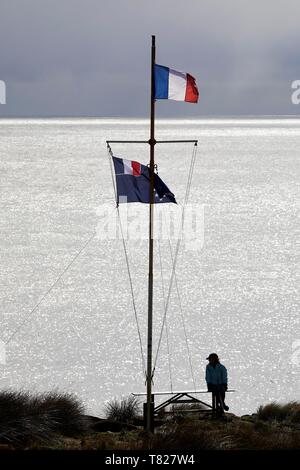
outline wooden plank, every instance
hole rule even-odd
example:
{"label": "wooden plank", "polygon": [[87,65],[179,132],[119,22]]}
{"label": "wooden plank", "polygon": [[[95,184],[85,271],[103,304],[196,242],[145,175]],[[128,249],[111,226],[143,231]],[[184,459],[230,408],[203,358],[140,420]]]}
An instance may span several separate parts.
{"label": "wooden plank", "polygon": [[[155,395],[159,396],[160,395],[168,395],[187,394],[191,394],[208,393],[212,393],[211,391],[203,390],[189,390],[187,391],[171,391],[153,392],[152,390],[152,394]],[[133,396],[144,396],[147,394],[145,393],[132,393]],[[237,390],[229,389],[231,390],[227,390],[226,393],[231,393],[236,391]]]}
{"label": "wooden plank", "polygon": [[211,408],[207,409],[184,409],[164,410],[163,413],[168,414],[172,414],[184,412],[182,413],[193,413],[195,412],[200,413],[204,413],[211,414],[212,410]]}

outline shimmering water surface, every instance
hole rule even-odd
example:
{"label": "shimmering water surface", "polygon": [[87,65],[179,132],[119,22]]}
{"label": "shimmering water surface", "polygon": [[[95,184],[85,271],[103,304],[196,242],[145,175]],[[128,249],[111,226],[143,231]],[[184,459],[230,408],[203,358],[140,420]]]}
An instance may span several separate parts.
{"label": "shimmering water surface", "polygon": [[[1,388],[11,387],[42,391],[53,389],[75,392],[86,404],[90,413],[101,414],[105,400],[144,390],[139,346],[121,240],[92,240],[34,312],[30,312],[99,226],[99,206],[109,205],[115,218],[113,190],[105,139],[148,139],[148,122],[142,120],[84,119],[0,120],[1,205],[0,209],[1,301],[1,341],[7,344],[1,355]],[[186,332],[197,388],[204,388],[205,357],[215,350],[229,370],[230,386],[238,391],[227,398],[231,409],[238,414],[254,412],[258,405],[273,400],[299,400],[300,345],[298,280],[299,230],[299,171],[300,119],[211,120],[157,121],[157,138],[174,139],[200,139],[189,202],[204,205],[204,243],[202,249],[180,251],[176,269]],[[169,361],[173,389],[193,389],[182,318],[174,289],[167,320],[169,335],[169,354],[164,334],[154,380],[156,390],[170,390]],[[179,203],[183,202],[192,145],[157,145],[157,159],[160,174],[175,194]],[[147,318],[147,242],[135,240],[128,243],[139,320],[145,350]],[[156,348],[163,312],[163,302],[156,243],[155,287],[154,352]],[[142,145],[117,145],[112,148],[117,155],[147,163],[149,149]],[[163,270],[166,285],[172,268],[167,244],[162,243]],[[149,210],[144,206],[146,224]]]}

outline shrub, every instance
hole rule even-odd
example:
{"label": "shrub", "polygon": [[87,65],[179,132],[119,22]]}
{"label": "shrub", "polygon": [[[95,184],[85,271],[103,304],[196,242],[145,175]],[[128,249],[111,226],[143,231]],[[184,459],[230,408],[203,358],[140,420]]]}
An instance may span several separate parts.
{"label": "shrub", "polygon": [[218,438],[217,433],[202,428],[191,423],[185,423],[180,425],[171,426],[167,428],[162,432],[158,432],[153,436],[148,444],[149,448],[155,450],[164,450],[169,451],[181,449],[182,450],[190,450],[196,448],[200,450],[211,450],[217,448],[217,440]]}
{"label": "shrub", "polygon": [[290,402],[286,404],[280,404],[276,402],[272,402],[272,403],[259,407],[257,411],[258,418],[265,421],[273,421],[284,422],[284,421],[296,423],[300,423],[300,402]]}
{"label": "shrub", "polygon": [[188,417],[191,418],[195,419],[199,419],[199,415],[202,413],[197,410],[209,411],[209,408],[204,405],[205,404],[199,403],[188,403],[186,404],[174,404],[171,406],[169,411],[171,412],[170,417],[172,419],[176,421],[181,421]]}
{"label": "shrub", "polygon": [[300,434],[291,430],[288,432],[285,430],[268,425],[259,429],[252,423],[240,421],[224,423],[212,422],[205,423],[201,422],[186,421],[182,423],[166,427],[163,431],[155,433],[150,440],[144,440],[144,448],[148,448],[156,450],[165,450],[170,451],[178,449],[185,450],[191,450],[196,448],[200,450],[261,450],[268,449],[272,450],[283,449],[298,449],[300,446]]}
{"label": "shrub", "polygon": [[67,394],[61,394],[56,392],[40,395],[32,395],[26,392],[2,391],[0,394],[0,441],[15,444],[23,444],[27,442],[37,440],[41,442],[46,443],[54,439],[56,434],[60,434],[70,436],[82,434],[86,428],[83,414],[84,410],[80,402],[74,396]]}
{"label": "shrub", "polygon": [[291,430],[282,430],[281,428],[269,426],[260,428],[250,423],[243,422],[238,424],[230,429],[229,434],[231,442],[233,443],[236,449],[245,450],[268,450],[291,449],[299,448],[300,444],[300,437],[299,433],[296,433]]}
{"label": "shrub", "polygon": [[131,422],[137,418],[139,413],[139,407],[140,409],[139,401],[134,396],[130,395],[130,396],[119,401],[116,399],[114,399],[107,404],[105,408],[105,414],[107,419],[114,421],[118,421],[122,423],[127,423]]}
{"label": "shrub", "polygon": [[52,393],[45,394],[38,398],[36,406],[37,408],[37,412],[46,417],[50,418],[55,424],[55,431],[63,435],[71,437],[83,434],[87,428],[87,423],[84,416],[84,408],[82,404],[75,396],[66,393],[64,394],[56,392],[50,392]]}

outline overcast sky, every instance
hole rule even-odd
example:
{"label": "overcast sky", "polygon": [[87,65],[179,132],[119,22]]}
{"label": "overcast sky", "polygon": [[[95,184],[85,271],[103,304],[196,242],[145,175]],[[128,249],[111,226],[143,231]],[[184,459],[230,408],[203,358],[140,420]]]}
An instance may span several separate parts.
{"label": "overcast sky", "polygon": [[291,103],[291,82],[300,78],[300,0],[32,0],[0,0],[0,79],[5,81],[7,89],[7,105],[0,105],[0,116],[120,116],[124,117],[149,116],[150,60],[151,33],[157,36],[157,63],[190,73],[196,77],[201,96],[198,105],[163,101],[157,104],[157,116],[181,117],[185,116],[299,114],[300,107]]}

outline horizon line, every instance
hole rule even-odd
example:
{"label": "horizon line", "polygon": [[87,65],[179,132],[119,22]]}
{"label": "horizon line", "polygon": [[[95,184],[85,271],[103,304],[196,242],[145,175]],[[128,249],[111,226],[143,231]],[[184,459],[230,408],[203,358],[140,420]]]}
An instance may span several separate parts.
{"label": "horizon line", "polygon": [[[216,115],[210,114],[212,115],[191,116],[181,117],[162,117],[156,118],[156,121],[171,120],[190,120],[213,119],[231,119],[233,118],[246,119],[273,118],[273,119],[288,118],[300,118],[300,114],[246,114]],[[1,116],[0,114],[0,119],[96,119],[111,120],[115,119],[128,120],[149,120],[149,117],[145,116],[132,116],[128,117],[124,116],[108,116],[86,115],[21,115]]]}

